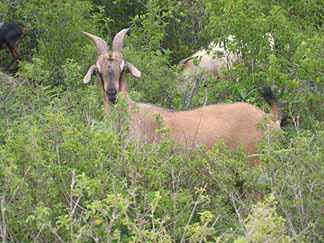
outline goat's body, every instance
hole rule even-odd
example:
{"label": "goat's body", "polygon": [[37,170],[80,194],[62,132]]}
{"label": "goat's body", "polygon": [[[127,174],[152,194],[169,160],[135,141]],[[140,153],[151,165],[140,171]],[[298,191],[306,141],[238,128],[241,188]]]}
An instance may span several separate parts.
{"label": "goat's body", "polygon": [[0,49],[4,48],[8,48],[10,51],[14,59],[14,61],[18,61],[20,59],[20,55],[18,51],[17,44],[19,40],[22,36],[23,34],[23,30],[15,23],[2,23],[0,26]]}
{"label": "goat's body", "polygon": [[[184,70],[185,74],[192,75],[199,73],[201,73],[205,75],[212,74],[215,76],[220,77],[221,75],[220,73],[221,69],[230,69],[233,65],[233,64],[239,60],[239,56],[236,54],[226,49],[223,42],[215,44],[213,42],[209,45],[208,50],[204,49],[197,52],[191,56],[180,61],[180,65],[183,65]],[[233,41],[233,39],[230,40]]]}
{"label": "goat's body", "polygon": [[[189,149],[194,148],[199,145],[205,145],[208,149],[218,142],[223,142],[232,149],[238,149],[241,145],[245,152],[250,154],[256,152],[256,142],[260,141],[263,137],[263,132],[261,128],[258,128],[258,124],[265,118],[266,114],[261,110],[254,106],[247,103],[221,104],[211,105],[196,109],[184,111],[172,111],[148,104],[136,103],[132,102],[130,111],[131,119],[131,135],[140,141],[150,143],[160,141],[155,130],[159,127],[156,116],[160,116],[164,124],[169,130],[171,139],[177,143],[183,145],[185,149]],[[279,130],[279,126],[272,122],[270,122],[271,127]]]}
{"label": "goat's body", "polygon": [[[230,70],[233,66],[237,62],[241,61],[242,54],[238,51],[234,52],[226,48],[226,45],[230,44],[234,45],[236,41],[234,36],[230,35],[226,39],[226,41],[217,43],[213,42],[210,43],[208,49],[203,49],[195,53],[189,57],[181,60],[179,64],[183,66],[185,74],[189,77],[193,75],[200,74],[206,75],[211,74],[219,78],[223,78],[220,71],[224,69]],[[266,33],[263,37],[268,43],[270,50],[274,50],[275,45],[275,41],[272,33]]]}
{"label": "goat's body", "polygon": [[21,37],[23,33],[22,29],[16,24],[14,23],[2,23],[0,26],[0,43],[3,45],[12,46],[16,45],[17,42]]}
{"label": "goat's body", "polygon": [[197,74],[200,72],[204,74],[205,75],[212,74],[215,76],[219,77],[220,75],[220,70],[223,68],[231,68],[233,63],[231,60],[224,56],[220,57],[216,57],[212,55],[206,53],[205,55],[200,55],[194,56],[191,58],[197,58],[198,60],[198,65],[196,65],[194,60],[190,60],[184,64],[183,63],[184,68],[184,72],[189,74],[190,75]]}
{"label": "goat's body", "polygon": [[[128,98],[126,81],[124,79],[126,69],[135,77],[140,77],[141,73],[134,65],[125,61],[121,53],[123,38],[129,29],[123,29],[115,35],[113,40],[112,51],[108,51],[107,43],[103,39],[86,32],[82,32],[96,44],[99,56],[96,63],[91,66],[84,78],[84,83],[88,83],[91,79],[91,75],[96,71],[101,82],[102,87],[105,112],[109,115],[116,100],[117,93],[121,91],[128,102],[128,111],[130,118],[130,137],[138,141],[152,143],[159,142],[162,134],[157,131],[161,125],[168,128],[170,137],[176,144],[180,144],[186,149],[190,149],[200,145],[205,145],[208,149],[218,142],[223,142],[233,150],[242,147],[245,152],[249,154],[257,152],[256,143],[260,141],[264,135],[264,131],[257,125],[265,118],[266,114],[255,106],[246,103],[218,104],[206,106],[196,109],[184,111],[175,111],[162,108],[151,104],[137,103]],[[272,117],[275,122],[269,121],[269,128],[279,129],[280,125],[280,118],[278,104],[270,88],[266,89],[263,95],[266,100],[272,107]]]}

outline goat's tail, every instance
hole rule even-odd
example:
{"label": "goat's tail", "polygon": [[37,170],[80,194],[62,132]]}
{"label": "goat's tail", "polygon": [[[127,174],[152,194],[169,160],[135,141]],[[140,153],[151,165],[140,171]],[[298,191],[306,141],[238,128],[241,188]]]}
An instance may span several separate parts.
{"label": "goat's tail", "polygon": [[261,92],[262,95],[266,101],[271,107],[272,109],[271,114],[272,112],[272,118],[274,122],[280,126],[282,118],[282,114],[281,109],[279,103],[277,99],[273,93],[270,87],[264,87]]}

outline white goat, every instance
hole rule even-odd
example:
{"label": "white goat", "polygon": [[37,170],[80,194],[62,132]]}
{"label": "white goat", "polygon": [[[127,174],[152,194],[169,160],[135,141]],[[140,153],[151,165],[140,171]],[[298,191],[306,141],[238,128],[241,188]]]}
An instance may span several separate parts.
{"label": "white goat", "polygon": [[[231,51],[227,48],[228,44],[232,45],[236,43],[236,38],[230,34],[226,39],[226,41],[218,42],[220,43],[211,42],[207,49],[203,49],[186,58],[181,60],[179,63],[183,67],[185,76],[190,77],[199,74],[203,74],[203,76],[210,74],[214,75],[215,77],[222,78],[221,70],[226,69],[228,70],[232,68],[235,63],[241,61],[241,53]],[[270,33],[266,33],[263,37],[267,39],[270,50],[273,50],[275,44],[273,35]]]}
{"label": "white goat", "polygon": [[[211,74],[219,78],[221,77],[221,70],[225,68],[228,70],[232,68],[233,64],[239,60],[239,55],[231,51],[226,48],[226,44],[223,42],[216,43],[211,41],[207,49],[203,49],[195,53],[189,57],[181,60],[179,63],[183,68],[185,77],[189,77],[201,74],[204,76]],[[234,43],[235,40],[233,36],[229,36],[226,41],[226,43]]]}

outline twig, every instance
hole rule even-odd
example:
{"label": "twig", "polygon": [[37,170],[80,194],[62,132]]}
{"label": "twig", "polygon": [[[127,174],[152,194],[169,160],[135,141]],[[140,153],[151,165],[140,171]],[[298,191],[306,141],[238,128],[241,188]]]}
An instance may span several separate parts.
{"label": "twig", "polygon": [[[200,202],[196,201],[195,202],[194,206],[191,212],[191,214],[186,225],[189,225],[195,212],[197,207],[199,203]],[[184,241],[184,239],[186,231],[184,228],[184,231],[182,235],[181,240],[180,242],[183,243]]]}
{"label": "twig", "polygon": [[106,228],[107,240],[107,242],[111,242],[110,238],[110,234],[115,220],[120,216],[116,214],[116,208],[114,208],[112,214],[112,216],[108,225]]}
{"label": "twig", "polygon": [[193,96],[195,95],[198,89],[200,82],[202,79],[203,78],[199,77],[197,78],[196,78],[195,82],[192,88],[190,93],[188,94],[187,95],[184,102],[184,109],[188,109],[192,100]]}
{"label": "twig", "polygon": [[[194,206],[191,212],[190,216],[186,225],[186,226],[190,225],[192,219],[197,207],[201,202],[198,200],[200,195],[198,195],[198,198],[196,202],[195,200]],[[184,240],[184,239],[186,231],[186,227],[185,226],[184,231],[182,235],[180,243],[186,242]],[[205,184],[204,189],[206,188],[207,184]]]}
{"label": "twig", "polygon": [[287,223],[289,227],[290,231],[294,238],[298,235],[297,234],[293,224],[292,221],[290,214],[284,207],[284,206],[281,200],[279,200],[279,201],[281,208],[283,211],[285,215]]}
{"label": "twig", "polygon": [[36,242],[44,228],[45,228],[45,222],[41,227],[37,235],[36,234],[36,239],[35,237],[34,242]]}
{"label": "twig", "polygon": [[[204,239],[204,238],[206,235],[206,230],[208,223],[209,222],[206,222],[203,227],[203,231],[201,237],[199,241],[199,243],[202,243]],[[215,227],[214,226],[218,220],[220,216],[218,216],[214,221],[212,225],[211,226],[211,227]]]}
{"label": "twig", "polygon": [[208,101],[208,87],[206,83],[205,88],[205,96],[203,106],[206,106]]}
{"label": "twig", "polygon": [[241,226],[245,228],[244,220],[243,220],[239,211],[240,211],[240,208],[238,208],[235,202],[235,198],[234,197],[233,192],[229,192],[230,202],[231,200],[232,205],[234,208],[236,214],[238,218],[238,220],[241,225]]}
{"label": "twig", "polygon": [[57,162],[59,166],[61,164],[60,151],[60,144],[59,143],[55,143],[55,149],[57,158]]}
{"label": "twig", "polygon": [[55,229],[51,229],[51,231],[57,239],[59,242],[64,243],[64,241],[58,234]]}
{"label": "twig", "polygon": [[70,233],[71,241],[73,238],[73,216],[75,209],[75,205],[78,205],[78,201],[77,201],[74,206],[73,203],[73,191],[75,183],[75,170],[73,170],[72,173],[72,175],[70,189],[70,216],[69,214],[70,218]]}
{"label": "twig", "polygon": [[1,224],[2,228],[1,226],[2,236],[2,241],[3,243],[7,243],[7,219],[6,214],[5,201],[5,197],[3,196],[1,200],[1,213],[2,217]]}
{"label": "twig", "polygon": [[81,195],[77,200],[75,203],[73,199],[71,200],[74,202],[74,206],[71,212],[70,211],[70,215],[71,219],[74,215],[76,208],[79,207],[79,202],[81,198]]}

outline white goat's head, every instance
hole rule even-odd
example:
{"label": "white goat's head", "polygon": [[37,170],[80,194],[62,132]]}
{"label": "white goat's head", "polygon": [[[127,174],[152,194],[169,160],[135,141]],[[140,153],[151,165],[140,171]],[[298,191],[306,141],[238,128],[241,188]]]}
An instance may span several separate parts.
{"label": "white goat's head", "polygon": [[94,72],[97,72],[104,92],[105,100],[110,103],[115,103],[117,96],[118,91],[127,92],[127,87],[125,82],[123,78],[124,72],[127,68],[133,76],[137,77],[141,77],[141,72],[133,65],[131,63],[125,62],[122,53],[123,40],[125,35],[129,29],[123,29],[114,37],[112,47],[112,51],[109,51],[106,41],[98,37],[86,32],[82,32],[94,42],[97,48],[98,54],[99,55],[96,64],[92,65],[83,79],[84,83],[89,83]]}

